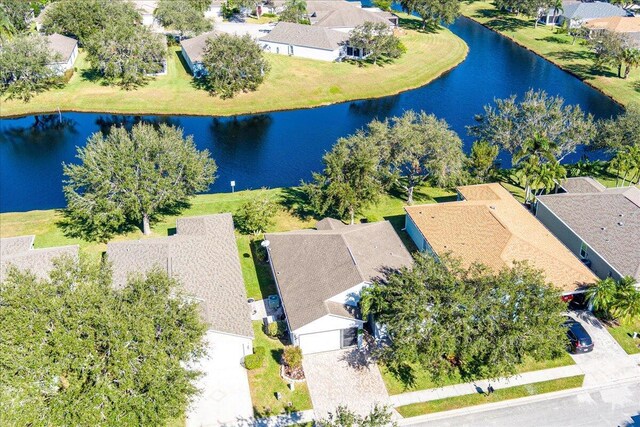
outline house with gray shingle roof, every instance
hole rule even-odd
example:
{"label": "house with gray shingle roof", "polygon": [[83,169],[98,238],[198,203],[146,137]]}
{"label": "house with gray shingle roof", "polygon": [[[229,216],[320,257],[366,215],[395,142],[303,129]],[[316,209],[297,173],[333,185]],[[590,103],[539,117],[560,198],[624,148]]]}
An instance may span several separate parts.
{"label": "house with gray shingle roof", "polygon": [[207,40],[215,36],[215,31],[207,32],[193,38],[185,39],[180,42],[182,55],[192,75],[196,77],[199,77],[206,72],[202,62]]}
{"label": "house with gray shingle roof", "polygon": [[545,23],[554,25],[557,24],[561,25],[568,21],[571,29],[579,26],[594,19],[618,16],[623,17],[632,15],[628,11],[618,6],[607,2],[599,1],[562,1],[562,10],[558,11],[551,8],[541,15],[540,20]]}
{"label": "house with gray shingle roof", "polygon": [[345,55],[345,45],[350,35],[345,33],[326,28],[286,22],[280,22],[267,34],[259,38],[259,42],[265,51],[273,53],[327,61],[334,61]]}
{"label": "house with gray shingle roof", "polygon": [[274,278],[282,301],[292,343],[300,346],[304,354],[335,350],[356,345],[358,332],[366,322],[361,316],[358,306],[361,290],[377,277],[382,277],[386,268],[394,269],[411,265],[413,259],[388,221],[372,223],[348,225],[333,219],[324,219],[316,224],[316,229],[266,234],[267,249]]}
{"label": "house with gray shingle roof", "polygon": [[195,217],[179,218],[176,224],[176,234],[172,236],[131,241],[108,242],[106,254],[108,262],[112,264],[114,286],[123,287],[130,275],[143,274],[153,269],[160,269],[181,283],[186,294],[199,302],[202,316],[212,332],[244,338],[245,354],[250,354],[252,350],[251,342],[254,336],[251,321],[251,315],[242,274],[231,213]]}
{"label": "house with gray shingle roof", "polygon": [[565,193],[544,195],[537,198],[536,217],[599,277],[603,279],[610,276],[617,280],[629,275],[640,282],[640,189],[633,187],[606,188],[591,178],[570,178],[562,186]]}
{"label": "house with gray shingle roof", "polygon": [[78,259],[78,245],[33,249],[35,237],[34,235],[5,238],[0,238],[0,282],[4,281],[10,268],[14,267],[20,270],[27,270],[31,272],[41,279],[47,278],[54,265],[54,261],[58,258],[66,256]]}
{"label": "house with gray shingle roof", "polygon": [[78,55],[78,42],[76,39],[56,33],[46,36],[46,40],[51,50],[56,56],[56,62],[48,65],[60,75],[65,73],[64,72],[72,68]]}

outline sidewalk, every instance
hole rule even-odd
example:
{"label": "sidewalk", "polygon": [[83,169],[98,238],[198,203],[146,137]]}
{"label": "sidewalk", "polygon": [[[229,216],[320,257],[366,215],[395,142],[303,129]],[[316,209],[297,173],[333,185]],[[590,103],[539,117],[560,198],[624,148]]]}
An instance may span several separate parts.
{"label": "sidewalk", "polygon": [[569,377],[583,374],[583,371],[576,365],[570,365],[556,368],[527,372],[507,378],[501,378],[495,381],[481,380],[474,382],[452,385],[439,388],[416,391],[390,396],[390,401],[394,407],[441,399],[451,397],[486,392],[489,382],[495,390],[504,388]]}

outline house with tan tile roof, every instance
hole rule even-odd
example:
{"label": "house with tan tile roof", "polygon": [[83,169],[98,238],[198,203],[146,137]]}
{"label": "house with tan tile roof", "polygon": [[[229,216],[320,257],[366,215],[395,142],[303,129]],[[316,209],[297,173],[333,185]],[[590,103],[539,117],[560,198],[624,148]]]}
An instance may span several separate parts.
{"label": "house with tan tile roof", "polygon": [[537,198],[536,209],[536,217],[599,277],[603,279],[610,276],[617,280],[630,275],[640,283],[640,189],[632,186],[628,187],[606,188],[591,178],[568,178],[562,186],[564,193],[544,195]]}
{"label": "house with tan tile roof", "polygon": [[420,250],[429,252],[435,256],[441,256],[448,254],[460,259],[463,265],[467,267],[475,263],[481,263],[496,271],[513,266],[515,262],[526,261],[532,266],[543,271],[546,280],[558,288],[565,294],[570,294],[597,280],[594,274],[503,187],[497,183],[458,187],[459,201],[406,207],[406,230]]}
{"label": "house with tan tile roof", "polygon": [[305,354],[334,350],[356,345],[358,332],[366,322],[361,316],[358,306],[361,290],[375,278],[384,276],[385,267],[393,269],[411,265],[412,258],[394,229],[388,221],[372,223],[348,225],[334,219],[325,219],[317,223],[315,230],[303,230],[279,233],[269,233],[265,235],[271,267],[283,305],[292,343],[299,346]]}

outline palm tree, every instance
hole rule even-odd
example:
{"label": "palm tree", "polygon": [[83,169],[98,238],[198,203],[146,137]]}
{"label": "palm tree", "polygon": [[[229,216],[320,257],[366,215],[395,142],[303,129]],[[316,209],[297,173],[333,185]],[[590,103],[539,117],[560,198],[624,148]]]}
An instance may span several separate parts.
{"label": "palm tree", "polygon": [[586,292],[587,301],[594,309],[607,314],[611,308],[615,304],[618,291],[618,285],[614,279],[610,277],[606,278],[607,279],[600,280],[594,285],[588,288]]}
{"label": "palm tree", "polygon": [[10,39],[14,36],[16,32],[14,27],[9,18],[2,8],[0,8],[0,44],[5,41]]}
{"label": "palm tree", "polygon": [[549,6],[553,8],[553,12],[552,25],[556,26],[556,21],[559,14],[563,9],[562,8],[562,0],[552,0]]}
{"label": "palm tree", "polygon": [[626,67],[623,79],[627,79],[631,69],[640,66],[640,49],[634,48],[627,48],[622,51],[621,57],[622,63],[624,63]]}
{"label": "palm tree", "polygon": [[633,283],[627,290],[620,292],[615,305],[612,310],[618,318],[624,321],[628,321],[632,319],[636,319],[640,318],[640,290],[636,289]]}
{"label": "palm tree", "polygon": [[[513,155],[513,162],[517,167],[519,173],[522,177],[524,181],[525,193],[525,203],[530,201],[532,195],[531,186],[542,171],[543,164],[550,163],[557,163],[555,156],[555,152],[557,148],[556,144],[537,132],[533,137],[526,140]],[[566,169],[564,173],[566,177]]]}

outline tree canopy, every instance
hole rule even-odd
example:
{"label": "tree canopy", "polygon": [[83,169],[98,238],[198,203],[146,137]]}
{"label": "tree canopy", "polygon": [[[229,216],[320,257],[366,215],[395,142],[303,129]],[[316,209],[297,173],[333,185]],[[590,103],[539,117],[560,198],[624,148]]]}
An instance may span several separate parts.
{"label": "tree canopy", "polygon": [[594,148],[603,149],[612,154],[613,158],[611,164],[618,172],[617,180],[619,183],[622,178],[622,185],[625,185],[628,176],[631,184],[637,184],[640,180],[640,106],[637,104],[630,104],[623,113],[614,118],[598,121],[598,131],[595,140]]}
{"label": "tree canopy", "polygon": [[305,0],[285,0],[283,11],[278,16],[280,21],[287,22],[297,23],[302,24],[310,24],[310,21],[307,15],[307,4]]}
{"label": "tree canopy", "polygon": [[553,6],[551,1],[547,0],[493,0],[496,8],[504,10],[509,10],[516,13],[521,13],[527,16],[538,18],[539,9]]}
{"label": "tree canopy", "polygon": [[118,233],[129,231],[140,225],[145,235],[150,233],[150,224],[159,219],[164,213],[177,213],[188,206],[190,198],[196,193],[204,191],[213,183],[216,167],[207,150],[198,151],[191,136],[184,138],[181,129],[161,124],[157,129],[151,124],[139,123],[129,132],[124,128],[112,127],[106,137],[97,132],[89,138],[86,146],[78,149],[79,164],[62,164],[66,177],[64,192],[67,202],[62,225],[67,235],[90,241],[105,242]]}
{"label": "tree canopy", "polygon": [[409,13],[415,13],[422,19],[423,28],[428,25],[437,26],[441,23],[450,24],[459,16],[460,12],[459,0],[400,0],[400,4],[405,11]]}
{"label": "tree canopy", "polygon": [[194,35],[198,35],[213,28],[212,23],[204,17],[203,11],[199,9],[191,2],[186,1],[164,0],[160,0],[154,14],[163,27],[167,29],[178,31],[181,38],[186,34]]}
{"label": "tree canopy", "polygon": [[2,0],[0,3],[0,17],[6,18],[11,29],[16,33],[21,33],[26,32],[29,28],[29,23],[33,15],[32,7],[29,1],[21,0]]}
{"label": "tree canopy", "polygon": [[498,167],[497,157],[499,153],[499,147],[491,144],[485,141],[475,141],[472,146],[468,162],[469,164],[471,175],[480,182],[487,182],[495,173]]}
{"label": "tree canopy", "polygon": [[114,26],[121,26],[130,27],[140,23],[141,18],[139,13],[132,2],[121,0],[61,0],[51,4],[47,9],[43,19],[43,30],[49,34],[56,32],[78,39],[80,44],[84,45],[88,38],[103,30],[107,30]]}
{"label": "tree canopy", "polygon": [[345,406],[338,406],[334,412],[329,412],[328,417],[317,421],[320,427],[396,427],[397,423],[393,419],[393,414],[390,408],[375,403],[371,412],[363,417]]}
{"label": "tree canopy", "polygon": [[59,59],[59,55],[54,55],[45,39],[38,35],[20,35],[4,43],[0,51],[0,93],[10,99],[15,98],[27,102],[36,94],[62,83],[61,77],[57,76],[56,70],[48,65]]}
{"label": "tree canopy", "polygon": [[340,138],[330,151],[323,156],[324,169],[322,173],[313,173],[313,180],[309,183],[303,183],[303,190],[307,195],[315,212],[320,215],[335,215],[341,218],[349,217],[353,225],[356,214],[361,213],[362,209],[376,202],[384,191],[383,178],[383,170],[381,165],[380,148],[373,139],[368,137],[362,130],[346,138]]}
{"label": "tree canopy", "polygon": [[414,377],[413,368],[425,369],[437,382],[449,376],[458,374],[465,380],[502,377],[515,374],[517,365],[529,358],[544,360],[554,358],[566,351],[567,337],[562,325],[562,313],[566,306],[561,300],[559,290],[544,282],[543,273],[522,263],[495,273],[478,264],[464,270],[456,260],[445,257],[438,260],[426,254],[418,254],[413,267],[388,272],[385,280],[380,279],[364,290],[361,302],[364,315],[373,314],[380,323],[386,327],[391,343],[380,350],[379,356],[384,364],[403,381],[410,385]]}
{"label": "tree canopy", "polygon": [[0,358],[3,366],[0,370],[0,417],[4,425],[149,426],[166,425],[169,420],[182,416],[196,390],[192,382],[199,373],[186,369],[184,365],[204,353],[202,340],[206,327],[200,318],[197,303],[183,297],[178,283],[159,271],[132,278],[122,290],[112,288],[111,275],[108,267],[61,257],[47,279],[39,279],[31,273],[12,270],[0,286],[2,313],[0,317]]}
{"label": "tree canopy", "polygon": [[278,204],[264,189],[243,204],[234,216],[234,220],[237,228],[242,232],[246,234],[252,234],[256,236],[266,231],[266,229],[274,224],[274,216],[278,210]]}
{"label": "tree canopy", "polygon": [[91,62],[92,68],[98,72],[110,83],[117,84],[126,89],[132,89],[143,84],[148,80],[149,76],[163,71],[167,52],[166,41],[162,35],[153,32],[146,26],[116,23],[107,28],[96,32],[86,40],[87,59]]}
{"label": "tree canopy", "polygon": [[407,193],[407,201],[410,205],[413,201],[413,193],[416,186],[429,181],[440,187],[450,187],[462,183],[465,179],[465,156],[462,150],[462,142],[456,133],[450,129],[446,121],[438,119],[435,115],[409,110],[399,117],[395,117],[384,122],[386,136],[383,148],[383,162],[389,165],[391,174],[395,182],[401,185]]}
{"label": "tree canopy", "polygon": [[200,78],[203,85],[212,95],[218,95],[222,98],[230,98],[240,92],[255,91],[262,82],[270,69],[270,65],[265,58],[261,48],[249,34],[241,36],[223,33],[207,39],[202,61],[206,71]]}
{"label": "tree canopy", "polygon": [[394,59],[400,57],[406,49],[403,45],[399,38],[395,36],[387,24],[381,22],[377,23],[370,22],[367,22],[354,28],[349,35],[349,45],[357,48],[364,49],[367,55],[367,59],[376,64],[378,60],[383,58]]}

